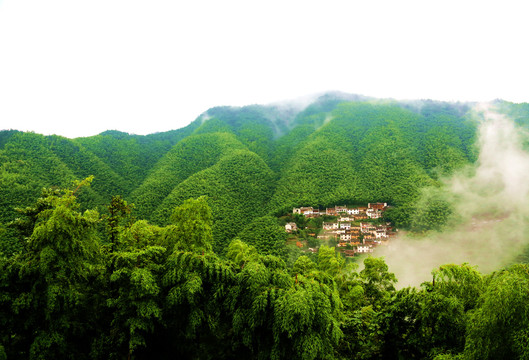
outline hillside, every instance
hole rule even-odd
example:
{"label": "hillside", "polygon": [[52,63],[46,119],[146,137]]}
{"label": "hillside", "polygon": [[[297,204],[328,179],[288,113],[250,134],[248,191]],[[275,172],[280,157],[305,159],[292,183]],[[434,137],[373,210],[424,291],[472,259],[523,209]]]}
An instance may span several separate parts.
{"label": "hillside", "polygon": [[[0,131],[0,358],[147,359],[409,359],[516,359],[529,353],[527,337],[529,303],[529,265],[511,263],[528,259],[526,175],[529,171],[529,142],[524,130],[529,123],[529,105],[495,101],[494,107],[514,120],[473,110],[473,104],[383,101],[342,94],[326,94],[305,107],[286,105],[211,108],[185,128],[141,137],[111,130],[93,137],[74,139],[13,131]],[[370,253],[375,242],[381,258],[359,255]],[[411,236],[400,236],[404,228]]]}
{"label": "hillside", "polygon": [[[440,177],[476,160],[475,140],[477,123],[470,114],[472,104],[426,101],[402,102],[377,100],[342,94],[325,94],[304,108],[286,104],[265,106],[221,107],[210,109],[185,128],[144,136],[132,135],[116,131],[108,131],[96,136],[73,139],[12,131],[0,131],[1,174],[0,179],[0,222],[3,228],[17,216],[13,208],[28,206],[45,187],[70,185],[73,180],[95,175],[95,179],[89,191],[83,195],[83,206],[98,208],[103,214],[113,195],[121,195],[135,206],[135,216],[160,225],[167,224],[171,208],[182,203],[186,198],[208,194],[214,217],[214,234],[217,244],[225,244],[250,221],[261,216],[282,214],[295,206],[323,206],[340,203],[350,204],[383,201],[394,205],[393,217],[399,226],[407,227],[414,203],[423,187],[437,185]],[[516,118],[519,124],[526,126],[529,111],[527,105],[498,102],[500,109]],[[9,238],[10,231],[3,231],[4,237]],[[5,251],[13,246],[3,245]]]}

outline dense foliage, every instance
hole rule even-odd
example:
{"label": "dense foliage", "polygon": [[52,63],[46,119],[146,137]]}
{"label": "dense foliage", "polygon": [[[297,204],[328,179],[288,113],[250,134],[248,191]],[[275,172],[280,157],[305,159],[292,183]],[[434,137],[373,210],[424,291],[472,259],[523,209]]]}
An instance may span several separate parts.
{"label": "dense foliage", "polygon": [[[153,358],[225,359],[240,358],[271,359],[385,359],[420,358],[505,359],[524,358],[529,350],[527,346],[529,271],[528,265],[516,265],[485,277],[468,264],[442,266],[432,272],[433,280],[417,288],[395,289],[396,279],[381,258],[366,257],[361,272],[330,247],[322,246],[315,257],[300,256],[291,267],[286,265],[285,255],[277,245],[281,240],[272,218],[262,217],[249,224],[228,246],[224,257],[213,252],[213,216],[205,198],[189,199],[173,209],[168,226],[160,227],[143,220],[134,220],[132,207],[121,197],[114,197],[108,205],[108,215],[102,216],[95,210],[82,211],[77,198],[87,190],[93,178],[88,178],[71,189],[45,189],[35,203],[26,209],[16,223],[17,234],[22,250],[14,256],[0,258],[0,356],[10,358],[134,359]],[[105,225],[105,233],[97,233],[98,225]]]}
{"label": "dense foliage", "polygon": [[[326,94],[303,109],[294,105],[219,107],[208,110],[186,128],[145,136],[109,131],[93,137],[73,139],[13,131],[0,131],[0,358],[82,358],[107,359],[141,358],[378,359],[430,358],[508,359],[528,357],[527,330],[529,267],[518,264],[485,277],[469,265],[445,265],[433,271],[433,281],[418,288],[395,289],[396,280],[382,259],[367,258],[360,271],[329,247],[321,246],[315,255],[285,245],[286,235],[276,218],[299,206],[324,206],[382,201],[392,206],[384,215],[399,227],[424,232],[441,228],[452,214],[450,202],[439,188],[440,178],[476,161],[475,137],[477,124],[470,114],[470,105],[428,101],[408,102],[379,101],[353,96]],[[526,127],[529,117],[528,105],[497,101],[496,107]]]}
{"label": "dense foliage", "polygon": [[[306,205],[321,206],[344,203],[388,202],[396,207],[388,215],[400,227],[414,226],[415,204],[423,186],[438,186],[437,178],[475,160],[474,139],[476,124],[469,115],[469,105],[426,101],[414,103],[380,102],[354,96],[328,94],[321,97],[304,109],[291,105],[232,107],[218,107],[209,110],[185,128],[146,136],[132,135],[116,131],[108,131],[96,136],[74,139],[10,131],[0,131],[0,229],[6,240],[0,244],[0,252],[12,254],[20,249],[13,240],[14,234],[7,224],[16,218],[15,208],[27,207],[43,187],[66,186],[75,179],[95,175],[92,187],[82,195],[82,205],[106,213],[105,205],[113,195],[120,195],[135,206],[137,217],[146,219],[158,225],[165,225],[172,208],[188,198],[208,195],[213,214],[215,250],[224,253],[230,240],[254,219],[267,215],[284,213],[294,206]],[[525,108],[507,103],[498,103],[522,123],[526,117]]]}

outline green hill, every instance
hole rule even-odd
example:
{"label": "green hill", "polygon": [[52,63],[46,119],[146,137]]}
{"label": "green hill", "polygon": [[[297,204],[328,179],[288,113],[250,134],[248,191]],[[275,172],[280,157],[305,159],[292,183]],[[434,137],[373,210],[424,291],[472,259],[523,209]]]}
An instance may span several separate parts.
{"label": "green hill", "polygon": [[279,185],[271,204],[271,208],[287,208],[302,204],[323,206],[341,202],[352,203],[363,203],[373,201],[383,201],[398,205],[413,202],[422,187],[435,184],[435,179],[439,172],[450,171],[474,160],[471,143],[476,129],[474,122],[449,115],[439,115],[431,118],[404,108],[399,104],[362,103],[340,103],[330,112],[309,115],[305,122],[314,122],[304,126],[307,136],[294,138],[294,129],[290,134],[294,140],[290,142],[293,146],[285,154],[292,153],[283,169]]}
{"label": "green hill", "polygon": [[215,164],[224,155],[228,154],[237,149],[243,149],[244,145],[232,134],[226,133],[205,133],[207,134],[192,135],[184,139],[167,152],[161,160],[155,165],[150,174],[140,186],[134,190],[130,197],[136,206],[137,211],[139,215],[149,218],[155,210],[173,190],[176,186],[190,176]]}
{"label": "green hill", "polygon": [[107,131],[96,136],[83,138],[78,138],[73,141],[81,145],[90,151],[122,177],[125,182],[122,194],[127,196],[143,182],[152,168],[174,145],[187,136],[199,125],[197,123],[193,123],[188,126],[181,129],[160,133],[153,134],[145,136],[133,135],[117,131]]}
{"label": "green hill", "polygon": [[[89,191],[82,195],[87,207],[97,206],[103,212],[112,195],[121,195],[128,201],[135,204],[135,217],[165,224],[173,207],[187,198],[208,195],[215,219],[214,230],[217,243],[224,242],[242,229],[241,219],[247,222],[262,216],[288,211],[291,207],[304,205],[323,206],[339,203],[359,203],[383,201],[394,205],[403,226],[409,223],[409,211],[423,187],[437,185],[440,177],[476,160],[475,136],[478,124],[471,115],[472,104],[435,102],[427,100],[404,102],[370,99],[353,95],[330,93],[319,97],[306,107],[293,104],[257,105],[242,107],[218,107],[210,109],[185,128],[143,136],[133,135],[117,131],[107,131],[97,136],[73,139],[12,131],[0,131],[1,174],[0,179],[0,222],[5,225],[15,217],[14,207],[27,206],[40,192],[43,187],[66,186],[74,180],[94,175],[95,179]],[[503,112],[513,117],[520,126],[528,126],[529,105],[498,101],[494,104]]]}
{"label": "green hill", "polygon": [[[290,240],[282,225],[288,221],[322,223],[323,217],[308,220],[300,215],[277,216],[292,212],[292,207],[352,204],[381,201],[393,206],[383,213],[399,226],[427,232],[445,222],[452,209],[442,186],[444,177],[477,161],[478,121],[471,104],[424,101],[395,102],[334,93],[321,96],[306,107],[284,104],[268,106],[222,107],[210,109],[185,128],[141,137],[111,130],[93,137],[74,139],[13,131],[0,131],[0,358],[156,359],[409,359],[527,359],[528,347],[529,264],[514,264],[485,275],[469,264],[446,264],[425,273],[433,278],[417,287],[396,288],[397,278],[382,258],[365,256],[361,270],[332,247],[321,245],[316,252],[305,252],[286,244]],[[529,105],[495,101],[496,109],[514,119],[526,147],[529,143],[524,133],[529,123]],[[522,207],[515,207],[505,210],[517,215],[503,224],[513,229],[526,218]],[[488,230],[486,223],[501,221],[502,211],[476,224]],[[504,245],[502,234],[493,237],[492,255]],[[511,175],[509,170],[487,173],[492,178]],[[438,257],[430,242],[423,240],[422,246]],[[464,248],[454,249],[442,241],[442,246],[465,255]],[[455,237],[454,242],[465,242],[467,238]],[[461,201],[466,208],[473,201]],[[506,161],[507,168],[517,163]]]}
{"label": "green hill", "polygon": [[231,239],[253,218],[264,215],[267,210],[267,205],[274,188],[274,174],[260,157],[254,153],[247,150],[235,150],[219,159],[218,163],[211,167],[193,175],[178,185],[174,189],[157,208],[154,217],[155,221],[164,224],[168,221],[171,213],[175,206],[180,205],[187,199],[191,197],[195,198],[204,195],[208,195],[208,203],[212,210],[214,222],[213,221],[214,248],[217,252],[222,253]]}

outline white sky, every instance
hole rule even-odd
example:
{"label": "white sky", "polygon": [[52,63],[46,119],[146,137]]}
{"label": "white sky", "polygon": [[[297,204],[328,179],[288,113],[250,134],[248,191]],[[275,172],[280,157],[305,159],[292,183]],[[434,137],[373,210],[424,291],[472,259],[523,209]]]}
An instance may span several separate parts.
{"label": "white sky", "polygon": [[108,129],[144,134],[184,127],[209,108],[220,105],[262,104],[332,90],[378,97],[405,99],[431,98],[439,100],[484,101],[500,98],[515,102],[529,102],[529,50],[528,46],[529,24],[524,1],[427,1],[366,1],[300,1],[288,0],[246,1],[154,0],[0,0],[0,129],[16,129],[73,137],[94,135]]}

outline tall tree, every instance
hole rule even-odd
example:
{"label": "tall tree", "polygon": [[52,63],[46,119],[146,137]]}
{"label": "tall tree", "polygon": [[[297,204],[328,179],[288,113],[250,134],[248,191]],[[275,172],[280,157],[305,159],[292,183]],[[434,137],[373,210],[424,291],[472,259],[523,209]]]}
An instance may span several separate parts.
{"label": "tall tree", "polygon": [[189,251],[211,251],[212,247],[212,215],[211,210],[207,203],[207,198],[203,196],[196,199],[188,199],[181,205],[176,207],[173,211],[171,218],[172,225],[167,227],[165,233],[165,243],[168,248]]}
{"label": "tall tree", "polygon": [[43,196],[32,209],[42,209],[37,215],[33,210],[27,212],[29,216],[22,229],[23,236],[30,233],[29,227],[33,226],[25,251],[8,261],[5,275],[9,280],[8,294],[13,320],[7,328],[8,334],[9,356],[37,359],[60,358],[81,358],[88,353],[87,326],[90,322],[90,285],[98,259],[98,240],[95,229],[100,215],[94,211],[80,212],[76,197],[80,189],[90,184],[91,177],[76,184],[75,190],[46,191]]}
{"label": "tall tree", "polygon": [[481,298],[481,306],[473,312],[470,316],[464,354],[466,359],[524,359],[529,358],[528,330],[529,326],[529,264],[517,264],[491,275],[489,282]]}

